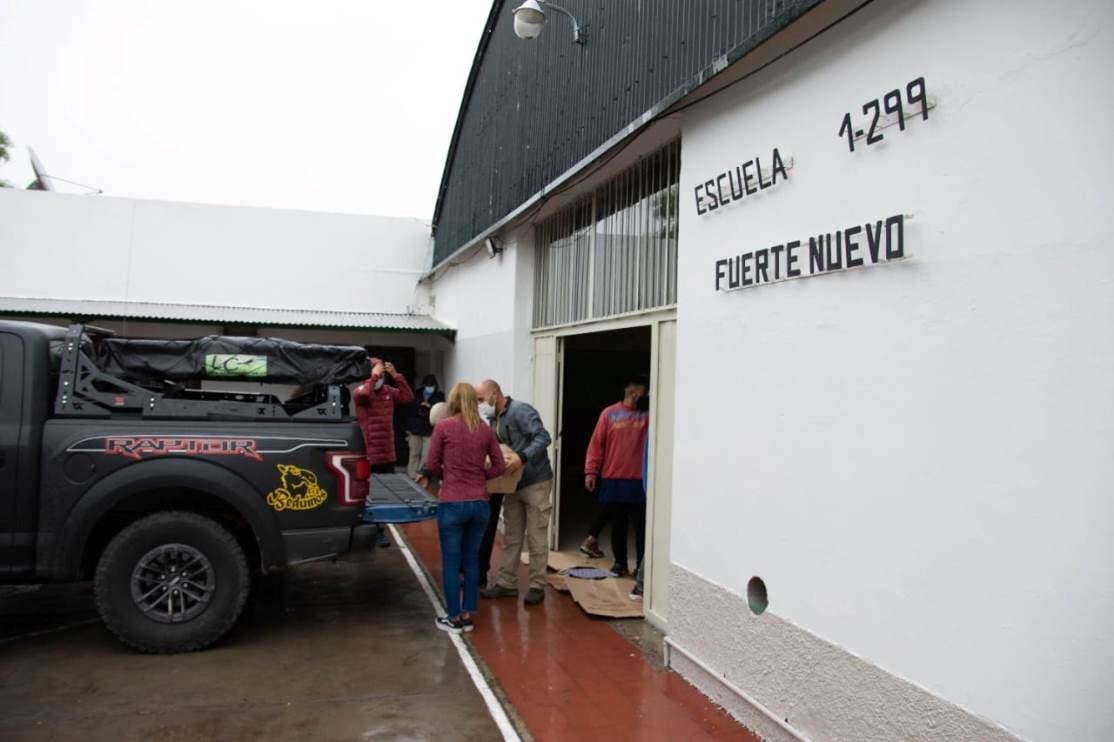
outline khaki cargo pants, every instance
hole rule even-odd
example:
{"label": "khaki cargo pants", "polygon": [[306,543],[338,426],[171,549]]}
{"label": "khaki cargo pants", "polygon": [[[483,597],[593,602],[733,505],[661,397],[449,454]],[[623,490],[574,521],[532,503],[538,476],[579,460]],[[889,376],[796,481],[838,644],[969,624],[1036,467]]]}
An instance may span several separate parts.
{"label": "khaki cargo pants", "polygon": [[552,505],[550,497],[553,481],[548,480],[525,487],[505,496],[503,504],[504,532],[502,558],[498,581],[499,585],[509,588],[517,588],[519,562],[524,536],[529,550],[529,587],[543,589],[546,585],[546,575],[548,555],[548,529]]}
{"label": "khaki cargo pants", "polygon": [[408,432],[407,437],[409,452],[409,456],[407,469],[408,475],[413,479],[424,464],[428,452],[430,437],[420,436]]}

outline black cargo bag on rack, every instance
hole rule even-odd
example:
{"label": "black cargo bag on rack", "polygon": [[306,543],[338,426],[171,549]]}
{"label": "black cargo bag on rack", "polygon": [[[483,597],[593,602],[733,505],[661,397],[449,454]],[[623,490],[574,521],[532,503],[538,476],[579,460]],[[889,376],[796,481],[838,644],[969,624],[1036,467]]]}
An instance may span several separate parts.
{"label": "black cargo bag on rack", "polygon": [[370,365],[366,350],[359,346],[337,346],[299,343],[276,338],[237,337],[212,335],[192,340],[156,340],[105,338],[98,345],[96,363],[103,372],[143,384],[211,379],[289,384],[305,387],[317,384],[342,385],[366,380],[370,375]]}

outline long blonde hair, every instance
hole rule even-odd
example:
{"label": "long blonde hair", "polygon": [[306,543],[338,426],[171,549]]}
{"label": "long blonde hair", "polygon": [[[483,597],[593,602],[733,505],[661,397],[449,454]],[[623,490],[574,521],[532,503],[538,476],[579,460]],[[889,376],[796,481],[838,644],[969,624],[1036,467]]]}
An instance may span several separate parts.
{"label": "long blonde hair", "polygon": [[475,389],[470,383],[460,382],[453,386],[448,396],[449,414],[453,416],[460,416],[470,431],[476,430],[483,422],[478,411],[478,403]]}

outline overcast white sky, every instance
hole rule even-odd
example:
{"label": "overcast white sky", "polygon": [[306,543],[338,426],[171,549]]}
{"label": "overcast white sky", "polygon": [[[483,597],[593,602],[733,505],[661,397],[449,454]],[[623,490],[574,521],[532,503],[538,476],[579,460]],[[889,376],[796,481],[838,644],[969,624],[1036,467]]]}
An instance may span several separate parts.
{"label": "overcast white sky", "polygon": [[[25,147],[31,145],[50,174],[102,188],[106,195],[431,218],[443,164],[469,68],[491,4],[489,0],[430,0],[398,3],[369,0],[0,0],[0,127],[14,142],[11,161],[0,167],[0,177],[22,188],[33,179]],[[82,189],[58,183],[58,189],[81,193]]]}

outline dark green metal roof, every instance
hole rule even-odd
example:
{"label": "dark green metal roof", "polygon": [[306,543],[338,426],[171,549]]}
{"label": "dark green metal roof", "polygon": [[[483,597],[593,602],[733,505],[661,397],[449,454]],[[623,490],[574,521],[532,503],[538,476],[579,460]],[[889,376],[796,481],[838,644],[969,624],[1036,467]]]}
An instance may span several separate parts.
{"label": "dark green metal roof", "polygon": [[586,28],[586,44],[574,44],[569,20],[552,12],[539,39],[523,42],[514,34],[512,10],[519,2],[495,0],[473,62],[449,150],[434,212],[435,266],[578,167],[587,164],[617,137],[651,122],[654,117],[822,1],[813,0],[562,0],[561,5],[571,11]]}

